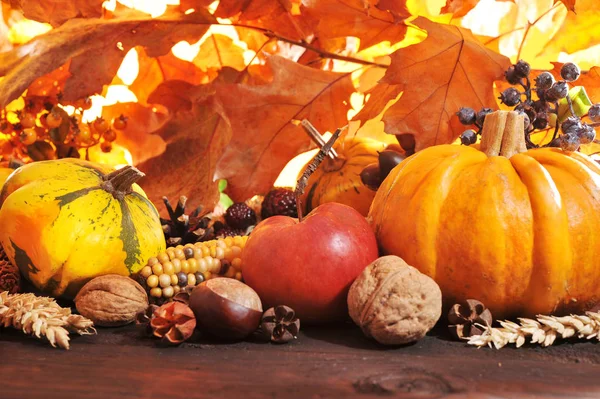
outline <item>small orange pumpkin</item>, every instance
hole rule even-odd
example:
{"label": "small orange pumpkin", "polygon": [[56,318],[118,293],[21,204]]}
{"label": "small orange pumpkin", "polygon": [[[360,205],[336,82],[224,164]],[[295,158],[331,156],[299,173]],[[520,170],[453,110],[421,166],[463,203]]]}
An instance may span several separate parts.
{"label": "small orange pumpkin", "polygon": [[311,210],[324,203],[331,202],[338,202],[352,207],[364,216],[368,214],[369,208],[376,193],[368,188],[362,183],[360,176],[361,171],[368,165],[378,161],[378,154],[386,148],[387,144],[373,139],[361,137],[352,137],[338,143],[333,146],[338,156],[334,159],[326,157],[319,168],[310,176],[302,198],[305,209],[303,213],[308,214]]}
{"label": "small orange pumpkin", "polygon": [[427,148],[408,158],[394,168],[382,184],[373,202],[369,217],[383,253],[398,255],[440,284],[447,305],[471,298],[480,300],[488,306],[496,318],[585,311],[600,300],[600,166],[590,158],[578,152],[567,152],[557,148],[542,148],[527,151],[525,147],[523,117],[515,112],[499,111],[486,117],[480,149],[455,145],[443,145]]}

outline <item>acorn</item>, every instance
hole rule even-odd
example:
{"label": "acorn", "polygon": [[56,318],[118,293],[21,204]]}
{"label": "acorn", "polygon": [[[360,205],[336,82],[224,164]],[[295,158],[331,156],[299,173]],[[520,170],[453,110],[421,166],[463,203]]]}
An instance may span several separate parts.
{"label": "acorn", "polygon": [[214,278],[195,287],[190,296],[189,305],[195,315],[200,330],[216,338],[224,340],[241,340],[256,331],[260,323],[263,312],[261,300],[256,292],[245,284],[237,280],[229,278]]}

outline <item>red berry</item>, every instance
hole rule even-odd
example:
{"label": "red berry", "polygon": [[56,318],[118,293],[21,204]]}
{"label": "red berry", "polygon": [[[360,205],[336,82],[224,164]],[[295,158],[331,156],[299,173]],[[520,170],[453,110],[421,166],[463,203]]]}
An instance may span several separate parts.
{"label": "red berry", "polygon": [[103,133],[103,137],[105,141],[112,142],[116,140],[117,136],[115,131],[111,129],[108,130]]}
{"label": "red berry", "polygon": [[30,128],[34,126],[35,126],[35,122],[36,118],[34,114],[28,113],[22,113],[20,117],[20,121],[21,125],[25,128]]}
{"label": "red berry", "polygon": [[20,133],[19,138],[20,142],[24,145],[30,145],[34,143],[37,139],[37,134],[34,129],[28,128],[26,129],[25,129]]}
{"label": "red berry", "polygon": [[49,128],[56,128],[61,125],[62,121],[62,117],[58,112],[52,111],[46,116],[46,122]]}
{"label": "red berry", "polygon": [[120,115],[120,116],[114,119],[113,119],[112,123],[113,127],[114,128],[118,130],[122,130],[126,129],[127,125],[127,117],[123,116],[125,115]]}
{"label": "red berry", "polygon": [[104,118],[100,117],[98,117],[94,122],[93,124],[94,128],[97,132],[101,134],[105,132],[109,129],[109,124]]}

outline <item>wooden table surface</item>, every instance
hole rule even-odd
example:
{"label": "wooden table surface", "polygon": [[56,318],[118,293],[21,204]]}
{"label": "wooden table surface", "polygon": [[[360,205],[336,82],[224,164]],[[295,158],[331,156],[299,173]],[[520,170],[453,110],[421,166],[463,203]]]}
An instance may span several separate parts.
{"label": "wooden table surface", "polygon": [[0,330],[0,399],[70,398],[84,399],[155,398],[159,399],[204,397],[217,398],[373,398],[378,397],[413,398],[600,398],[600,343],[563,343],[551,348],[506,348],[499,351],[469,347],[463,343],[450,341],[444,333],[434,334],[413,345],[397,348],[385,348],[365,339],[356,327],[347,325],[339,328],[304,328],[297,341],[284,345],[275,345],[255,339],[233,344],[216,343],[201,339],[175,347],[161,347],[159,341],[141,336],[140,331],[133,326],[100,330],[98,335],[73,338],[70,351],[51,348],[47,343],[23,336],[20,332],[8,329]]}

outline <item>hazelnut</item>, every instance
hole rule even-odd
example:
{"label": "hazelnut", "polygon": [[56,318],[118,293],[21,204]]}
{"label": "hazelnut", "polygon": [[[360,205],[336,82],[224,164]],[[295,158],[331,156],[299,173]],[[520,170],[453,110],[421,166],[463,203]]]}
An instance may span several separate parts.
{"label": "hazelnut", "polygon": [[373,338],[380,343],[390,345],[405,344],[419,340],[434,326],[441,315],[442,303],[442,297],[440,288],[430,277],[426,276],[397,256],[384,256],[371,263],[354,282],[350,288],[347,300],[351,318],[362,330],[365,335]]}
{"label": "hazelnut", "polygon": [[199,329],[215,337],[228,340],[235,340],[242,339],[253,333],[258,327],[263,313],[261,301],[257,293],[247,285],[235,279],[227,278],[213,278],[195,287],[190,296],[189,305],[195,315]]}
{"label": "hazelnut", "polygon": [[94,278],[83,286],[75,298],[76,307],[79,313],[93,321],[95,325],[108,327],[125,325],[135,321],[137,313],[145,310],[148,306],[148,297],[144,289],[135,281],[128,277],[114,274],[110,274]]}

